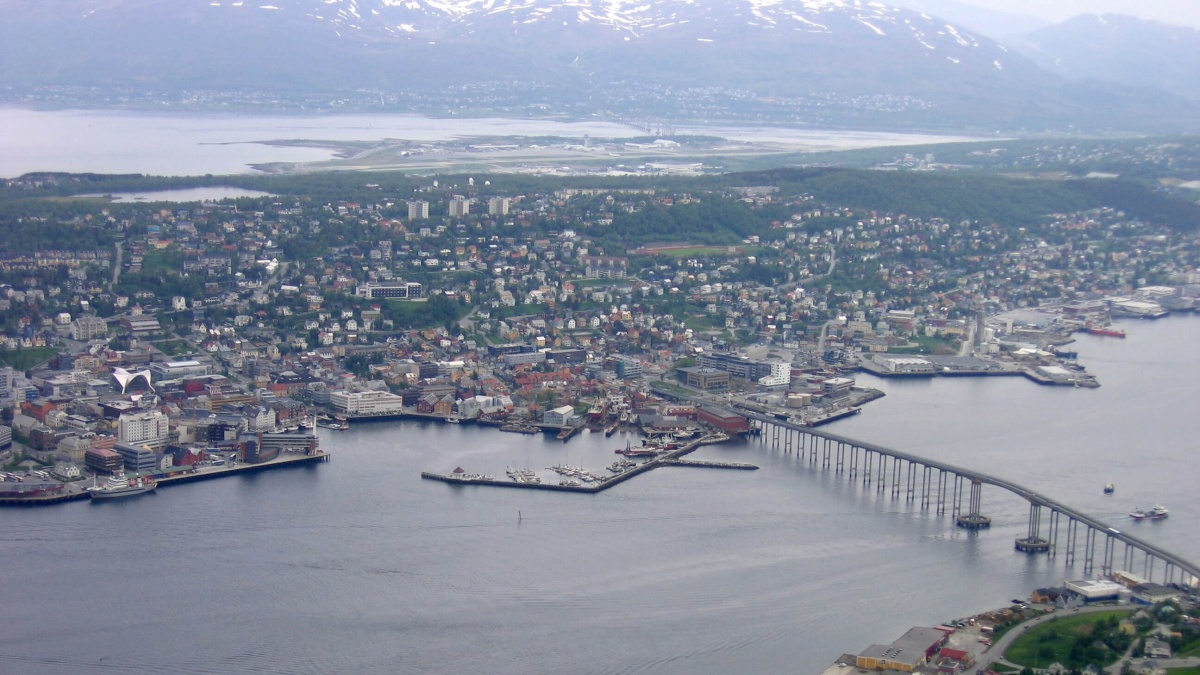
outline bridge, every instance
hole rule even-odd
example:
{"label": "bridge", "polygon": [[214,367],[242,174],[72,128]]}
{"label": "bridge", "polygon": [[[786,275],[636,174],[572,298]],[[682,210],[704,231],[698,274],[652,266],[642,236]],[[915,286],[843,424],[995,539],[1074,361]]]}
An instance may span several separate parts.
{"label": "bridge", "polygon": [[1027,534],[1015,540],[1015,549],[1033,554],[1063,555],[1067,566],[1073,565],[1082,554],[1083,574],[1112,574],[1120,553],[1120,569],[1134,574],[1140,561],[1140,575],[1150,581],[1159,580],[1164,584],[1195,584],[1200,578],[1200,566],[1062,503],[1016,483],[992,475],[796,424],[776,417],[744,409],[725,411],[746,416],[762,442],[808,459],[810,464],[847,476],[852,481],[861,479],[863,486],[874,485],[877,492],[920,502],[922,510],[935,509],[939,515],[950,511],[957,525],[968,529],[987,528],[992,520],[982,512],[982,486],[987,485],[1003,489],[1029,502],[1030,508]]}

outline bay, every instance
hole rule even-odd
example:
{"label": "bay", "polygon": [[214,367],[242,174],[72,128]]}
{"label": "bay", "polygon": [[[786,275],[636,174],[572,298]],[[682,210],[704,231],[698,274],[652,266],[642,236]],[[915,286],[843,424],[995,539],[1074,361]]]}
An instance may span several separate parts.
{"label": "bay", "polygon": [[[991,530],[968,534],[941,517],[756,442],[709,447],[696,456],[760,464],[757,472],[663,468],[593,496],[448,485],[419,479],[419,471],[469,470],[502,475],[507,465],[541,469],[561,462],[601,470],[626,439],[586,433],[568,443],[481,428],[417,422],[356,423],[349,432],[320,431],[333,460],[319,466],[171,487],[135,500],[0,512],[0,671],[30,673],[128,672],[279,673],[818,673],[840,654],[895,639],[912,625],[929,625],[995,607],[1032,589],[1082,575],[1058,560],[1015,553],[1011,543],[1026,530],[1027,504],[985,488],[983,509],[996,520]],[[1097,390],[1040,387],[1023,379],[943,379],[879,383],[890,395],[830,430],[1008,477],[1117,522],[1134,502],[1161,501],[1173,510],[1167,521],[1137,524],[1140,536],[1197,559],[1193,402],[1200,320],[1187,317],[1127,325],[1128,340],[1080,339],[1079,355],[1104,385]],[[1100,489],[1109,479],[1117,483],[1117,495],[1104,498]]]}
{"label": "bay", "polygon": [[[319,162],[334,158],[333,149],[279,144],[294,141],[377,142],[392,139],[420,142],[499,137],[630,138],[647,135],[644,129],[609,121],[489,118],[436,118],[413,115],[355,114],[298,115],[233,114],[163,111],[93,110],[34,110],[12,107],[0,107],[0,177],[15,177],[31,172],[80,172],[182,176],[211,174],[218,175],[250,173],[257,164]],[[767,127],[690,126],[679,133],[721,135],[730,139],[786,145],[795,151],[841,149],[969,140],[963,137]]]}

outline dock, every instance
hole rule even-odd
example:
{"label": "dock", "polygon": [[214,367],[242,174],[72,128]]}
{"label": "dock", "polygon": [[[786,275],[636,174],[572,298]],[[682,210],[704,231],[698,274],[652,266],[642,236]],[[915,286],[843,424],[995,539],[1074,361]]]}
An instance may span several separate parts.
{"label": "dock", "polygon": [[758,466],[750,464],[680,459],[703,445],[709,445],[726,441],[730,438],[723,434],[713,434],[693,441],[679,448],[667,452],[655,458],[617,474],[606,477],[594,483],[577,485],[565,485],[550,483],[532,483],[481,477],[461,478],[453,474],[444,474],[429,472],[421,472],[421,479],[438,481],[454,485],[463,485],[514,488],[593,494],[603,491],[641,474],[664,466],[678,466],[735,469],[740,470],[757,470]]}
{"label": "dock", "polygon": [[[179,484],[208,480],[275,469],[309,465],[329,461],[330,455],[324,452],[318,452],[310,455],[288,454],[257,464],[242,464],[213,467],[203,467],[193,472],[164,477],[156,479],[158,488]],[[46,497],[8,498],[0,499],[0,506],[43,506],[90,499],[85,480],[68,484],[63,493]]]}
{"label": "dock", "polygon": [[756,465],[747,463],[725,462],[698,460],[675,459],[663,461],[665,465],[673,466],[726,469],[743,470],[758,470],[760,467]]}

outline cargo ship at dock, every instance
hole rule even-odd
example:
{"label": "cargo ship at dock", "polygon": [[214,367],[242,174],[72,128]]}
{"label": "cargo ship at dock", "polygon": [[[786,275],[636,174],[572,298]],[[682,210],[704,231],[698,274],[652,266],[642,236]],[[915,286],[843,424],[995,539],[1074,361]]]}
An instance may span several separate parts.
{"label": "cargo ship at dock", "polygon": [[1086,326],[1085,330],[1088,334],[1100,336],[1122,338],[1126,338],[1126,332],[1122,330],[1109,327]]}

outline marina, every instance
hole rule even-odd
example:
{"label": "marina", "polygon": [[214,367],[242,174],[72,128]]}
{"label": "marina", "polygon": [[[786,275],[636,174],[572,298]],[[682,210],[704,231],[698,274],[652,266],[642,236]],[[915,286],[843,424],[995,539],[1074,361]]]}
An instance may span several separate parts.
{"label": "marina", "polygon": [[702,446],[728,441],[729,437],[723,434],[711,434],[670,449],[644,446],[642,451],[650,455],[629,455],[630,449],[615,451],[626,456],[651,456],[649,460],[639,464],[628,459],[615,461],[607,468],[615,475],[605,475],[565,464],[558,464],[547,468],[562,477],[557,483],[543,482],[527,470],[508,470],[510,480],[498,480],[492,476],[468,473],[460,467],[448,473],[422,472],[420,478],[454,484],[466,484],[482,486],[564,491],[593,494],[603,491],[635,476],[663,466],[679,466],[736,469],[758,469],[755,465],[737,463],[688,460],[680,459]]}

